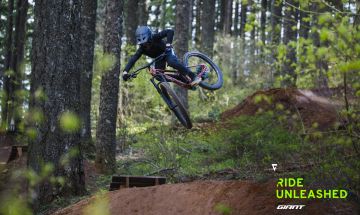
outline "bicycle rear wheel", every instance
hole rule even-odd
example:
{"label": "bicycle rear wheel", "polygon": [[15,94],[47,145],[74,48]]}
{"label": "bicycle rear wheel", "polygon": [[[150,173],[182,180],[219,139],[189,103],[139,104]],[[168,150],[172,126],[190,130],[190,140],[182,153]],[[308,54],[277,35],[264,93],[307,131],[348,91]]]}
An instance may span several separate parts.
{"label": "bicycle rear wheel", "polygon": [[191,129],[192,128],[192,124],[188,114],[185,108],[173,89],[170,87],[169,83],[165,82],[163,82],[159,84],[159,85],[161,92],[163,95],[162,97],[168,106],[174,113],[177,118],[185,128]]}
{"label": "bicycle rear wheel", "polygon": [[209,57],[202,53],[195,51],[190,51],[192,52],[187,52],[184,56],[184,61],[185,65],[194,71],[196,67],[200,65],[204,65],[208,70],[207,74],[206,76],[208,77],[203,78],[203,81],[199,83],[199,86],[206,89],[211,90],[216,90],[222,87],[223,83],[223,75],[221,70],[220,69]]}

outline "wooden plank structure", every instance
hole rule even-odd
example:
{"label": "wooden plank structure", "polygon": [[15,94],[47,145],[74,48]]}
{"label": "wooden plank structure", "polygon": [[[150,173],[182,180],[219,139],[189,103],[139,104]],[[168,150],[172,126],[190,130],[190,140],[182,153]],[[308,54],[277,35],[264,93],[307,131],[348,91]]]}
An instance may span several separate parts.
{"label": "wooden plank structure", "polygon": [[6,164],[13,160],[14,160],[20,157],[25,153],[27,152],[27,146],[25,145],[15,145],[11,146],[6,146],[0,147],[0,164]]}
{"label": "wooden plank structure", "polygon": [[146,187],[150,186],[161,185],[166,183],[166,177],[154,176],[113,176],[112,179],[109,190],[111,191],[121,189],[119,188],[139,187]]}
{"label": "wooden plank structure", "polygon": [[13,134],[9,133],[0,133],[0,164],[6,164],[15,159],[22,156],[23,154],[27,152],[27,145],[23,145],[17,142],[15,137]]}

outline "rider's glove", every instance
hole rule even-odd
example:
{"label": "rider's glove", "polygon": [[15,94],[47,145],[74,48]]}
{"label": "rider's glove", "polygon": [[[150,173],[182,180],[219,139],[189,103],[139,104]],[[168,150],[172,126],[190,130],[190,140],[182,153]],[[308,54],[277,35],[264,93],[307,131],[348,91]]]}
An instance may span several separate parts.
{"label": "rider's glove", "polygon": [[122,77],[124,81],[130,80],[128,79],[132,76],[128,74],[127,71],[124,71]]}
{"label": "rider's glove", "polygon": [[172,49],[172,45],[169,43],[167,43],[166,46],[165,52],[167,53],[171,53]]}

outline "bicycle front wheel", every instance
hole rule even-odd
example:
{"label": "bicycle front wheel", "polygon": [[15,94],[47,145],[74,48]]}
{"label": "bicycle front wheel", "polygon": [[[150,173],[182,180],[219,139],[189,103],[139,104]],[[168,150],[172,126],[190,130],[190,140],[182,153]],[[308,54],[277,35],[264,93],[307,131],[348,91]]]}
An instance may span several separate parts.
{"label": "bicycle front wheel", "polygon": [[188,114],[185,108],[173,89],[170,87],[169,83],[165,82],[163,82],[159,84],[159,85],[161,92],[163,95],[162,97],[168,106],[174,113],[177,118],[185,128],[191,129],[192,128],[192,124]]}
{"label": "bicycle front wheel", "polygon": [[[203,65],[207,70],[207,71],[205,75],[207,76],[203,77],[203,81],[199,83],[199,86],[206,89],[211,90],[216,90],[222,87],[223,83],[223,75],[221,70],[220,69],[209,57],[202,53],[195,51],[190,51],[192,52],[187,52],[184,56],[184,61],[185,65],[194,71],[198,66]],[[196,72],[195,73],[197,76]]]}

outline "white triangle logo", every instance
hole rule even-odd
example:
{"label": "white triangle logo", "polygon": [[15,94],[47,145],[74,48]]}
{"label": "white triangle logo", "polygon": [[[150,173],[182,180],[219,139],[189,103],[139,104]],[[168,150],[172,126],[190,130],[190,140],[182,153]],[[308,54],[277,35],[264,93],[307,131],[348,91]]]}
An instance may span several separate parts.
{"label": "white triangle logo", "polygon": [[275,173],[277,166],[277,164],[272,164],[272,167]]}

